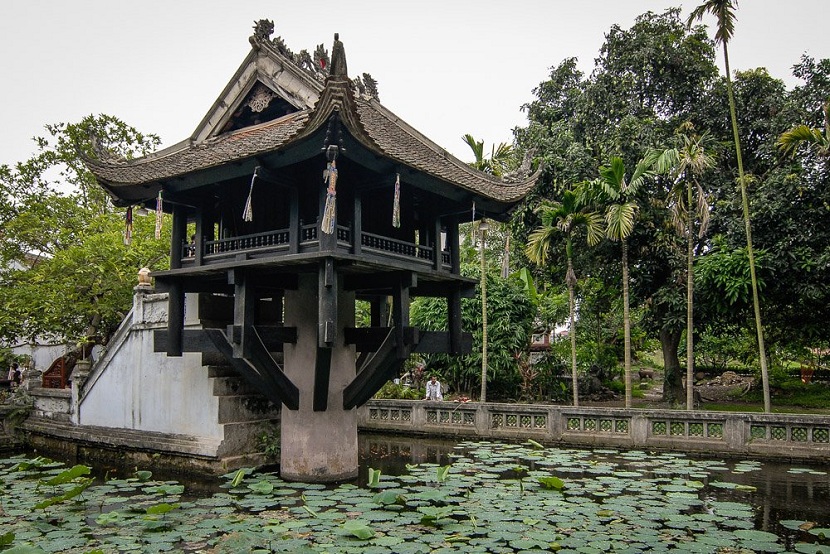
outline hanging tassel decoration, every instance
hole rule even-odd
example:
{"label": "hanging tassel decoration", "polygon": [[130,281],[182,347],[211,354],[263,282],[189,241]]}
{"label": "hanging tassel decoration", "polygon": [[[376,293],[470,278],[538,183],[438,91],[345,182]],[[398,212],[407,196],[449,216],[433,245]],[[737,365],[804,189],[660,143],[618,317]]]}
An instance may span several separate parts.
{"label": "hanging tassel decoration", "polygon": [[392,225],[396,228],[400,228],[401,224],[400,215],[400,178],[399,174],[396,174],[396,179],[394,192],[393,211]]}
{"label": "hanging tassel decoration", "polygon": [[252,204],[252,195],[255,181],[257,176],[256,169],[252,176],[250,185],[249,192],[243,211],[242,217],[244,221],[249,222],[253,221]]}
{"label": "hanging tassel decoration", "polygon": [[162,225],[163,221],[163,207],[162,192],[160,189],[159,191],[156,204],[155,239],[157,240],[161,238]]}
{"label": "hanging tassel decoration", "polygon": [[327,193],[323,217],[321,224],[321,231],[327,234],[333,234],[335,229],[336,203],[336,184],[338,176],[338,171],[336,167],[336,161],[333,159],[328,162],[327,168],[324,172],[324,183],[328,183]]}
{"label": "hanging tassel decoration", "polygon": [[125,216],[125,225],[124,244],[129,246],[131,243],[133,228],[133,210],[131,205],[127,209]]}

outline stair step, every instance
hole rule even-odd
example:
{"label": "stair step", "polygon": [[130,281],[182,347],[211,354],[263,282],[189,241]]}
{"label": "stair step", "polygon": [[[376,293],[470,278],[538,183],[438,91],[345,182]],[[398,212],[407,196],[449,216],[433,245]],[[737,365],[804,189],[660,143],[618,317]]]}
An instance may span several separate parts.
{"label": "stair step", "polygon": [[246,395],[259,396],[260,394],[255,388],[241,377],[234,375],[235,376],[219,377],[213,378],[213,396],[233,396]]}
{"label": "stair step", "polygon": [[207,365],[208,371],[208,377],[212,378],[227,377],[238,377],[238,375],[230,366],[226,365]]}
{"label": "stair step", "polygon": [[278,418],[280,413],[279,408],[275,406],[265,398],[259,395],[236,395],[234,396],[219,396],[218,423],[225,424],[251,421]]}

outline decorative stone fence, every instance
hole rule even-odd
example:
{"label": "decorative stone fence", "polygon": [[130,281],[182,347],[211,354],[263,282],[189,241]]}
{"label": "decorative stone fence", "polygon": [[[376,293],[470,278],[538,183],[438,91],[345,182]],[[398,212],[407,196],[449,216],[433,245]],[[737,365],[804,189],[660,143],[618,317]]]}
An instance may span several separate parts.
{"label": "decorative stone fence", "polygon": [[447,437],[475,437],[487,439],[518,440],[532,439],[543,443],[573,446],[671,450],[741,457],[799,459],[815,461],[830,461],[830,417],[824,416],[694,411],[592,408],[552,405],[488,404],[390,400],[373,400],[359,410],[359,425],[362,430]]}

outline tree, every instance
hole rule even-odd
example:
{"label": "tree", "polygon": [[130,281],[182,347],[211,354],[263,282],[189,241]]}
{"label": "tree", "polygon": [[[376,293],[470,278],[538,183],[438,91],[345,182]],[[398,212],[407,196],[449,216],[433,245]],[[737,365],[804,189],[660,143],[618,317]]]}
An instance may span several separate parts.
{"label": "tree", "polygon": [[686,383],[686,409],[692,411],[694,404],[693,390],[694,380],[694,328],[693,321],[694,275],[693,271],[695,234],[694,229],[696,221],[698,226],[697,238],[703,238],[708,227],[710,208],[704,191],[699,181],[699,176],[714,165],[714,158],[706,151],[706,144],[710,139],[709,135],[698,136],[693,134],[693,125],[686,124],[679,135],[680,145],[663,151],[656,165],[657,171],[663,173],[670,172],[675,175],[675,186],[670,190],[668,203],[674,225],[678,233],[686,238],[687,274],[687,297],[686,354],[687,360]]}
{"label": "tree", "polygon": [[631,353],[631,328],[629,295],[628,239],[633,230],[639,206],[637,196],[647,179],[654,174],[652,167],[657,160],[658,152],[651,152],[638,162],[630,180],[626,180],[624,163],[621,157],[611,156],[608,166],[600,166],[600,177],[585,186],[585,197],[588,201],[605,206],[606,237],[621,244],[623,302],[625,406],[630,409],[632,402]]}
{"label": "tree", "polygon": [[[520,380],[516,360],[518,355],[527,351],[529,347],[536,307],[525,289],[524,283],[518,278],[503,279],[488,273],[487,278],[488,297],[487,306],[489,324],[488,329],[488,343],[492,349],[488,359],[488,396],[503,400],[514,399]],[[462,319],[463,329],[473,329],[473,344],[471,353],[460,356],[436,354],[426,356],[428,370],[439,374],[451,390],[469,395],[475,386],[480,385],[482,330],[480,325],[482,310],[481,295],[462,300]],[[412,303],[411,318],[413,326],[426,330],[440,331],[448,328],[446,299],[419,297]],[[474,263],[462,264],[462,273],[465,277],[478,278],[479,265]]]}
{"label": "tree", "polygon": [[[0,320],[0,338],[10,341],[17,339],[30,340],[37,336],[50,335],[81,341],[94,337],[105,340],[115,329],[129,309],[138,269],[146,265],[158,270],[167,266],[168,242],[154,239],[154,223],[151,218],[136,217],[134,223],[134,238],[130,246],[124,245],[125,211],[115,208],[83,164],[81,156],[115,155],[127,158],[151,152],[160,141],[153,135],[143,135],[113,116],[87,116],[80,123],[47,125],[48,136],[35,139],[39,150],[27,161],[0,167],[0,225],[3,230],[0,240],[0,302],[4,307]],[[97,137],[97,145],[93,145],[92,136]]]}
{"label": "tree", "polygon": [[738,177],[741,194],[745,230],[753,296],[753,305],[758,343],[765,412],[771,412],[769,380],[765,350],[763,329],[762,325],[753,247],[748,197],[741,153],[741,147],[728,53],[728,44],[734,33],[736,0],[708,0],[692,11],[687,20],[687,25],[691,26],[695,21],[700,20],[706,12],[717,17],[717,29],[715,35],[715,42],[722,45],[723,51],[731,120],[738,167]]}
{"label": "tree", "polygon": [[478,141],[470,134],[465,134],[462,138],[472,151],[476,159],[468,165],[483,172],[491,174],[498,177],[504,175],[509,169],[513,163],[513,148],[509,145],[503,142],[497,146],[493,145],[491,151],[489,158],[485,158],[483,150],[484,146],[483,141]]}
{"label": "tree", "polygon": [[571,361],[573,396],[573,405],[578,407],[578,381],[576,347],[575,314],[574,288],[577,280],[573,267],[572,242],[573,235],[579,227],[585,227],[588,245],[596,245],[602,239],[602,215],[589,210],[578,202],[576,193],[565,189],[561,203],[546,202],[538,207],[537,211],[541,216],[541,225],[530,234],[526,250],[526,254],[530,260],[539,265],[545,265],[552,243],[553,235],[560,233],[564,234],[566,242],[565,250],[567,263],[566,282],[569,300],[569,331],[571,346]]}
{"label": "tree", "polygon": [[825,126],[823,131],[817,128],[811,128],[806,125],[798,125],[783,133],[777,141],[777,145],[783,154],[794,156],[799,146],[806,144],[810,146],[818,156],[825,158],[830,157],[830,100],[823,105],[824,120]]}

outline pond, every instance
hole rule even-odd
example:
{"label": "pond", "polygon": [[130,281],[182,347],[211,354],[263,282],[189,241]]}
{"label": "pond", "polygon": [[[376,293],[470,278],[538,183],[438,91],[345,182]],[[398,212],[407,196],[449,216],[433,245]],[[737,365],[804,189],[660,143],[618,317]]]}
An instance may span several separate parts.
{"label": "pond", "polygon": [[102,553],[115,552],[291,552],[370,553],[485,552],[502,553],[556,551],[563,553],[640,552],[823,552],[830,554],[830,478],[824,468],[760,462],[694,458],[678,453],[544,447],[531,441],[522,444],[482,441],[449,442],[362,435],[361,440],[362,475],[356,482],[328,485],[283,482],[273,473],[242,470],[217,479],[193,483],[156,476],[144,468],[123,473],[63,464],[24,454],[0,458],[0,549],[12,554],[42,552]]}

